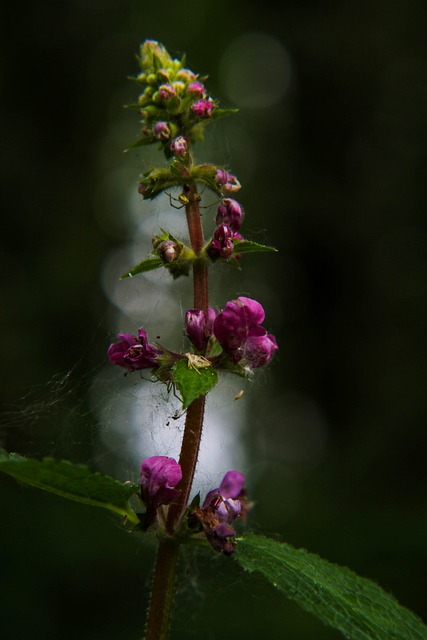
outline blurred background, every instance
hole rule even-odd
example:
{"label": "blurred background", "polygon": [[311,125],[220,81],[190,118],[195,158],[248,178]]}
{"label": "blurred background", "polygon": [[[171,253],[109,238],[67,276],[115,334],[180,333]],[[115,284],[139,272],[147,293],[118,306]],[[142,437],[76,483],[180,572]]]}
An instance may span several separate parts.
{"label": "blurred background", "polygon": [[[169,346],[182,346],[182,316],[190,302],[188,281],[173,287],[163,273],[118,283],[118,275],[147,255],[151,233],[166,222],[179,230],[183,213],[170,208],[167,196],[147,206],[136,192],[138,178],[150,161],[164,162],[158,150],[122,154],[138,135],[138,116],[122,107],[136,100],[137,87],[126,78],[137,73],[138,46],[145,38],[160,40],[177,58],[186,52],[188,67],[209,77],[207,88],[226,106],[239,107],[240,113],[207,129],[206,143],[196,148],[196,159],[225,165],[244,185],[238,197],[247,212],[242,232],[250,239],[279,247],[280,254],[247,256],[241,273],[218,267],[211,300],[218,306],[240,294],[257,298],[266,309],[266,327],[276,336],[281,349],[265,373],[260,371],[237,403],[228,380],[212,395],[199,477],[200,490],[212,487],[231,465],[244,470],[255,505],[248,526],[319,554],[375,580],[427,621],[426,388],[427,374],[427,226],[426,222],[427,82],[426,5],[421,0],[356,2],[285,0],[276,8],[246,0],[222,4],[96,0],[2,5],[0,45],[2,222],[0,262],[2,357],[0,446],[28,455],[71,459],[123,479],[138,479],[138,455],[178,454],[182,420],[173,420],[178,403],[164,408],[165,391],[106,366],[106,349],[117,331],[145,326],[153,340],[161,322],[162,341]],[[139,638],[142,634],[154,548],[126,531],[108,514],[42,494],[1,475],[2,524],[0,530],[3,638],[19,640],[37,635],[47,640]],[[255,575],[246,578],[230,560],[185,551],[179,582],[173,638],[262,637],[284,637],[306,640],[341,637],[300,611]],[[212,224],[214,197],[205,193],[206,225]]]}

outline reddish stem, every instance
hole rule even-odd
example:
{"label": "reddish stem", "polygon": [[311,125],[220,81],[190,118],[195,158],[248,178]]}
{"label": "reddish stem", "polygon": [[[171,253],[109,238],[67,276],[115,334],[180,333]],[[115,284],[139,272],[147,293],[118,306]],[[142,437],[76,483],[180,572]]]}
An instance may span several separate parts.
{"label": "reddish stem", "polygon": [[[166,640],[169,628],[179,547],[171,538],[165,538],[159,545],[153,583],[152,595],[147,622],[145,640]],[[187,506],[195,472],[201,440],[205,403],[205,396],[200,396],[191,403],[187,410],[186,420],[179,461],[182,471],[182,480],[176,487],[181,491],[177,501],[169,507],[166,528],[167,533],[172,536],[177,529]],[[194,308],[208,311],[208,274],[206,261],[201,255],[204,244],[204,240],[199,203],[200,199],[195,182],[185,186],[184,191],[188,201],[186,205],[186,213],[191,244],[197,258],[193,264]]]}

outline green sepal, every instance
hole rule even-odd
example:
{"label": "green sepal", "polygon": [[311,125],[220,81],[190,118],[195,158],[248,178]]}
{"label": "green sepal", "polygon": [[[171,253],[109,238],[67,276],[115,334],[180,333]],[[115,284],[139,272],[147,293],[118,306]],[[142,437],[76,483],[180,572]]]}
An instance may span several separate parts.
{"label": "green sepal", "polygon": [[312,613],[323,622],[341,632],[346,639],[355,640],[427,640],[427,628],[415,614],[398,603],[394,597],[384,591],[374,582],[359,576],[348,568],[331,563],[312,553],[260,535],[250,534],[238,540],[236,552],[233,557],[248,572],[259,572],[278,589],[308,612]]}
{"label": "green sepal", "polygon": [[216,181],[217,167],[213,165],[204,164],[206,165],[198,165],[194,166],[191,170],[191,177],[195,180],[203,183],[207,185],[208,187],[219,195],[222,194],[220,186]]}
{"label": "green sepal", "polygon": [[40,460],[25,457],[0,449],[0,470],[19,481],[65,498],[92,506],[105,508],[127,519],[134,524],[138,524],[138,518],[128,502],[131,496],[139,491],[139,486],[134,484],[122,483],[98,472],[91,472],[86,466],[74,464],[68,461],[57,461],[51,458]]}
{"label": "green sepal", "polygon": [[195,361],[192,365],[191,358],[185,357],[177,361],[173,366],[171,370],[172,381],[180,392],[184,410],[197,398],[207,393],[215,387],[218,381],[218,375],[211,365],[198,367]]}
{"label": "green sepal", "polygon": [[234,246],[235,248],[235,252],[239,254],[261,252],[279,252],[276,248],[247,240],[233,239]]}
{"label": "green sepal", "polygon": [[166,189],[178,186],[182,186],[188,178],[182,171],[176,171],[175,164],[173,172],[170,168],[158,168],[146,174],[144,178],[140,182],[145,187],[144,198],[151,199],[163,192]]}
{"label": "green sepal", "polygon": [[121,275],[119,279],[124,279],[130,277],[132,277],[138,274],[156,269],[165,265],[161,258],[157,256],[150,256],[142,261],[128,272]]}

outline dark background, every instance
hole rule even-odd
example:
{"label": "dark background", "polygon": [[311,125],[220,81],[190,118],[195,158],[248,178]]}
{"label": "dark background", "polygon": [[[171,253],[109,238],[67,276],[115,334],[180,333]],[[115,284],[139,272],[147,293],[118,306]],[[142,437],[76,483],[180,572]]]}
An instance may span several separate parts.
{"label": "dark background", "polygon": [[[137,72],[134,56],[145,37],[159,40],[176,56],[186,51],[189,67],[209,75],[208,88],[227,103],[220,81],[220,59],[235,38],[256,31],[275,38],[285,46],[292,63],[291,84],[282,101],[268,108],[242,109],[236,117],[252,141],[255,171],[240,193],[247,213],[245,232],[279,247],[279,256],[247,258],[245,288],[264,302],[270,330],[277,336],[281,352],[255,388],[246,446],[256,473],[249,484],[256,505],[250,525],[369,576],[427,620],[426,396],[427,256],[426,194],[427,106],[427,10],[424,2],[331,2],[286,1],[274,8],[265,3],[164,3],[67,0],[3,6],[0,21],[2,227],[0,252],[2,361],[0,445],[32,456],[54,455],[97,466],[93,449],[98,426],[89,409],[85,391],[93,373],[105,363],[105,349],[111,337],[108,306],[99,281],[105,256],[128,238],[129,230],[116,201],[117,220],[99,216],[99,198],[113,168],[125,167],[125,181],[136,182],[142,166],[121,152],[137,133],[136,117],[121,107],[135,98],[135,87],[125,78]],[[110,516],[20,486],[4,476],[0,481],[2,512],[1,539],[2,637],[9,639],[39,636],[46,640],[138,638],[142,633],[153,548],[125,533]],[[255,576],[242,580],[240,571],[226,558],[199,559],[187,551],[181,574],[174,638],[260,637],[335,638],[340,636],[303,614]],[[238,173],[239,158],[231,152],[230,166]],[[220,138],[222,122],[213,133]]]}

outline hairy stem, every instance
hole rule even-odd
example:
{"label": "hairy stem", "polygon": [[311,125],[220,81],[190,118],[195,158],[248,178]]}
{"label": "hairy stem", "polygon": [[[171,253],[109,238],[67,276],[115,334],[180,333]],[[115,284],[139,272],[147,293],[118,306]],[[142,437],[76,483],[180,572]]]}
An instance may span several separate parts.
{"label": "hairy stem", "polygon": [[159,545],[153,579],[151,598],[145,632],[144,640],[166,640],[169,636],[169,632],[172,608],[175,590],[175,582],[179,551],[179,547],[177,543],[171,539],[167,538],[161,541]]}
{"label": "hairy stem", "polygon": [[180,491],[179,498],[170,506],[167,521],[167,531],[172,534],[176,528],[186,508],[188,501],[193,481],[199,450],[201,440],[205,401],[205,396],[201,396],[193,401],[188,408],[179,462],[182,470],[182,481],[176,486]]}
{"label": "hairy stem", "polygon": [[[176,571],[178,559],[179,545],[171,537],[160,542],[154,574],[152,594],[146,628],[145,640],[166,640],[168,636],[173,598]],[[182,481],[176,486],[180,491],[179,497],[169,508],[166,526],[167,533],[172,536],[177,529],[187,506],[195,472],[201,440],[205,403],[205,396],[199,396],[188,407],[179,461],[182,471]],[[204,246],[204,240],[199,203],[200,199],[196,185],[193,183],[186,186],[184,190],[187,198],[186,211],[189,232],[192,248],[198,258]],[[194,262],[193,270],[194,290],[194,308],[208,311],[208,275],[206,261],[201,257]]]}
{"label": "hairy stem", "polygon": [[[180,491],[180,495],[176,502],[170,506],[167,522],[167,531],[172,534],[176,529],[188,503],[198,457],[201,439],[205,404],[205,396],[200,396],[194,400],[188,408],[179,461],[182,471],[182,479],[177,487]],[[196,186],[193,182],[185,190],[188,201],[186,212],[190,238],[193,250],[198,257],[204,245],[204,240],[199,203],[200,199]],[[201,259],[195,261],[193,269],[194,308],[204,310],[207,314],[208,306],[208,280],[207,265],[205,260]]]}

